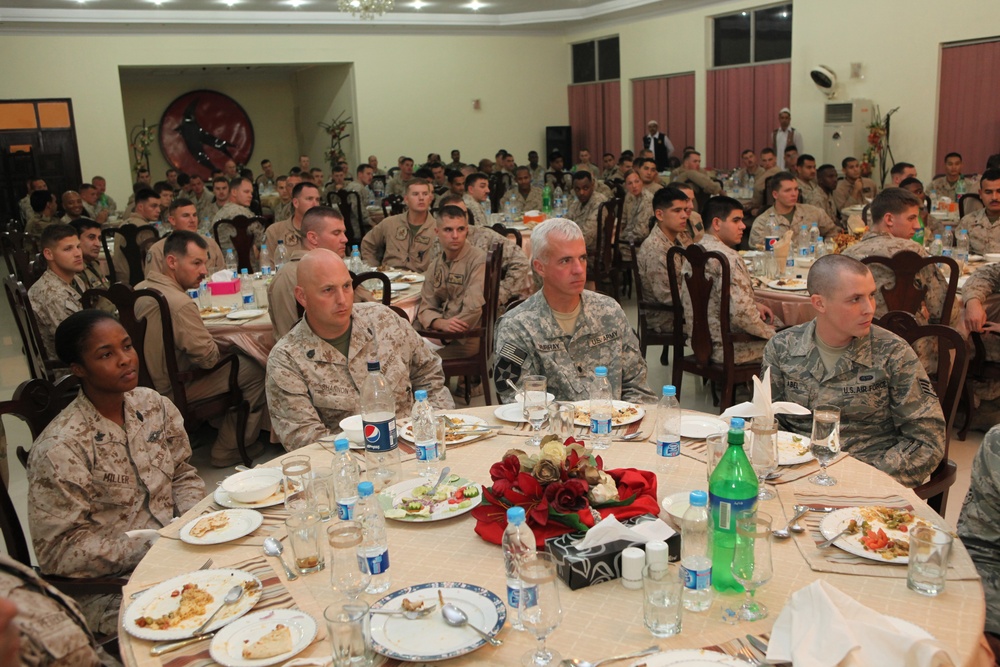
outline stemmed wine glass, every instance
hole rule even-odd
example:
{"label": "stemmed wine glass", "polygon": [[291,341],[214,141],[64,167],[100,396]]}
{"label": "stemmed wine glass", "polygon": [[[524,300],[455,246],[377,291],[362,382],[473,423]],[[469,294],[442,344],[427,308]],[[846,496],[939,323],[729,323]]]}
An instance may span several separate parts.
{"label": "stemmed wine glass", "polygon": [[810,451],[820,463],[821,469],[819,474],[809,478],[809,482],[823,486],[832,486],[837,484],[837,480],[826,473],[827,464],[840,452],[839,428],[840,424],[840,408],[832,405],[820,405],[815,407],[813,413],[814,417],[810,445]]}
{"label": "stemmed wine glass", "polygon": [[547,383],[545,376],[537,375],[530,375],[525,378],[522,387],[522,402],[523,416],[532,426],[533,434],[526,444],[534,446],[541,446],[541,427],[548,416]]}
{"label": "stemmed wine glass", "polygon": [[733,576],[746,590],[746,597],[742,606],[736,613],[739,620],[754,621],[766,618],[768,614],[767,608],[754,598],[755,590],[769,582],[773,575],[773,568],[771,554],[771,517],[763,512],[748,512],[736,518],[736,542],[731,569]]}
{"label": "stemmed wine glass", "polygon": [[563,612],[559,598],[558,581],[555,564],[550,554],[546,552],[530,553],[519,562],[518,570],[522,585],[520,593],[518,609],[519,618],[525,629],[535,636],[538,642],[537,648],[525,654],[522,658],[522,665],[529,667],[542,667],[558,663],[561,658],[559,653],[546,647],[545,640],[561,623]]}
{"label": "stemmed wine glass", "polygon": [[766,486],[766,479],[768,475],[776,470],[778,465],[777,420],[772,418],[755,417],[750,428],[751,441],[750,462],[758,478],[759,486],[758,500],[769,500],[775,498],[776,494]]}

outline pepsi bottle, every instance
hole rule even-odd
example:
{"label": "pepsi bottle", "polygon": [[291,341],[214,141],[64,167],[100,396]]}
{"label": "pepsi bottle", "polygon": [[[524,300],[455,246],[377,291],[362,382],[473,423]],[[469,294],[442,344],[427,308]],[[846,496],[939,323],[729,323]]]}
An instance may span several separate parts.
{"label": "pepsi bottle", "polygon": [[367,475],[377,492],[401,480],[401,461],[397,438],[394,397],[382,374],[379,361],[368,361],[368,375],[363,384],[361,393],[363,432],[365,442]]}

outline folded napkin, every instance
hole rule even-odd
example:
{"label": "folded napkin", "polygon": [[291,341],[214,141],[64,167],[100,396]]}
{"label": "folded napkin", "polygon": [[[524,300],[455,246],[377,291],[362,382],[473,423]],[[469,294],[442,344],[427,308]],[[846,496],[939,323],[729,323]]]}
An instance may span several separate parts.
{"label": "folded napkin", "polygon": [[774,624],[767,653],[767,662],[792,662],[797,667],[857,667],[877,665],[891,665],[905,667],[937,667],[957,664],[949,649],[917,626],[879,613],[861,604],[828,583],[818,580],[794,593]]}
{"label": "folded napkin", "polygon": [[811,410],[793,402],[784,401],[772,402],[771,397],[771,389],[770,370],[768,367],[763,374],[763,378],[753,377],[754,392],[752,401],[740,403],[729,408],[719,416],[723,419],[738,417],[744,418],[761,417],[772,419],[777,414],[809,415]]}
{"label": "folded napkin", "polygon": [[210,276],[208,282],[231,282],[233,279],[233,272],[230,270],[222,270],[216,272]]}

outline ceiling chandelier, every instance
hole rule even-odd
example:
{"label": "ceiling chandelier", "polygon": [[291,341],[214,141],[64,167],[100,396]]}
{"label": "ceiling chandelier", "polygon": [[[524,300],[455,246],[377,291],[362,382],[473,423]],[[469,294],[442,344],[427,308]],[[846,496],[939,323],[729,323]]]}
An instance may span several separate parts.
{"label": "ceiling chandelier", "polygon": [[371,20],[387,12],[392,11],[394,0],[338,0],[338,7],[341,12],[349,12],[354,16],[364,20]]}

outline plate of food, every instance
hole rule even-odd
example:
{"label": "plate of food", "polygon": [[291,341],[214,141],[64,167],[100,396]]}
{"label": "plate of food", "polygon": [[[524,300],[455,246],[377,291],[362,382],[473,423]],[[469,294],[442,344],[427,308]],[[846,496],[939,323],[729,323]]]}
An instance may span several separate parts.
{"label": "plate of food", "polygon": [[284,503],[284,491],[280,469],[259,467],[238,474],[244,477],[264,477],[270,480],[277,476],[279,483],[271,494],[259,500],[253,501],[239,501],[233,498],[227,490],[220,485],[216,489],[213,495],[214,501],[222,507],[232,509],[261,509]]}
{"label": "plate of food", "polygon": [[183,542],[194,545],[208,545],[225,543],[248,535],[262,525],[263,519],[262,513],[249,509],[225,509],[201,516],[189,522],[180,530],[179,537]]}
{"label": "plate of food", "polygon": [[[616,400],[612,402],[612,427],[627,425],[640,421],[645,416],[645,410],[640,406],[628,402]],[[575,425],[579,426],[590,426],[590,401],[587,400],[573,402],[576,407]]]}
{"label": "plate of food", "polygon": [[399,283],[413,284],[417,284],[425,282],[425,276],[418,274],[404,274],[397,279]]}
{"label": "plate of food", "polygon": [[232,311],[232,308],[227,306],[215,306],[211,307],[205,307],[200,309],[200,315],[203,320],[210,320],[224,318]]}
{"label": "plate of food", "polygon": [[693,415],[688,414],[681,417],[681,436],[686,438],[697,439],[704,439],[711,435],[719,433],[726,433],[729,428],[729,424],[723,419],[709,416]]}
{"label": "plate of food", "polygon": [[767,287],[778,290],[795,291],[805,290],[807,287],[807,280],[800,278],[785,278],[781,279],[773,280],[766,283]]}
{"label": "plate of food", "polygon": [[262,309],[248,309],[246,310],[237,310],[226,314],[226,319],[237,320],[253,319],[258,317],[264,315],[266,311]]}
{"label": "plate of food", "polygon": [[[483,432],[467,433],[467,431],[487,426],[486,420],[476,417],[459,413],[445,415],[448,419],[448,424],[446,438],[446,445],[455,445],[472,441],[490,432],[483,428]],[[400,437],[409,442],[414,442],[412,423],[408,420],[398,427],[398,433]]]}
{"label": "plate of food", "polygon": [[863,506],[838,509],[825,516],[820,523],[820,529],[825,539],[831,539],[846,528],[851,528],[849,532],[835,541],[833,545],[855,555],[880,562],[889,562],[895,564],[908,564],[909,532],[918,525],[931,525],[926,521],[915,516],[911,510],[881,506]]}
{"label": "plate of food", "polygon": [[778,465],[783,466],[795,465],[813,460],[815,456],[809,451],[810,438],[805,436],[783,431],[779,431],[777,435],[778,449],[779,458]]}
{"label": "plate of food", "polygon": [[[371,617],[371,634],[375,651],[387,657],[410,662],[437,662],[467,654],[485,645],[486,640],[468,628],[447,625],[437,611],[425,617],[411,620],[395,615],[376,614]],[[372,609],[401,609],[405,599],[410,608],[420,605],[441,604],[441,600],[459,607],[468,616],[469,622],[493,636],[503,628],[507,614],[506,603],[490,590],[471,584],[459,582],[434,582],[407,587],[394,591],[372,604]]]}
{"label": "plate of food", "polygon": [[317,623],[311,616],[297,609],[274,609],[251,613],[229,624],[216,634],[210,645],[210,654],[213,660],[227,667],[264,667],[282,662],[296,655],[310,645],[317,633]]}
{"label": "plate of food", "polygon": [[250,611],[262,595],[262,584],[256,576],[245,571],[232,569],[207,569],[179,575],[150,588],[137,598],[123,613],[122,622],[124,629],[130,634],[140,639],[156,641],[169,641],[189,638],[207,618],[220,607],[227,592],[235,585],[241,585],[244,590],[242,597],[235,603],[222,608],[204,631],[209,632],[219,629]]}
{"label": "plate of food", "polygon": [[446,482],[440,485],[433,496],[425,496],[430,487],[423,479],[413,479],[398,483],[382,490],[377,497],[386,518],[406,522],[433,522],[447,519],[467,513],[482,502],[482,490],[481,486],[469,480],[453,474]]}

